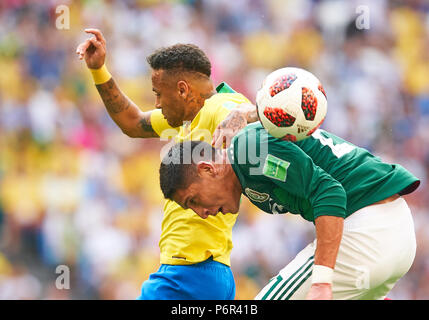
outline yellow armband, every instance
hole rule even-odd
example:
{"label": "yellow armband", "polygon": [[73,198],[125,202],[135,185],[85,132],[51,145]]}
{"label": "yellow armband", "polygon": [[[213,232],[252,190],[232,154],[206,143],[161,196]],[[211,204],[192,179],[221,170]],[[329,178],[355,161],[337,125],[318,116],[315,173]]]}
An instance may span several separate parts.
{"label": "yellow armband", "polygon": [[105,83],[106,82],[110,80],[112,76],[111,75],[107,69],[107,68],[104,63],[103,66],[101,68],[97,69],[89,69],[92,75],[94,82],[96,85]]}

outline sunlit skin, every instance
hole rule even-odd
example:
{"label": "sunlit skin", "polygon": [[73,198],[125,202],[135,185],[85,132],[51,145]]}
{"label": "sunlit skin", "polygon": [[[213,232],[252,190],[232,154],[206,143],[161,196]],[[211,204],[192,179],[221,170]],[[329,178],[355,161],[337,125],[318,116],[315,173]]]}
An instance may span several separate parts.
{"label": "sunlit skin", "polygon": [[210,98],[215,92],[213,84],[208,76],[195,72],[172,72],[164,70],[152,70],[152,89],[156,96],[155,107],[162,110],[162,113],[170,126],[175,127],[181,126],[186,121],[192,121],[203,106],[206,99]]}
{"label": "sunlit skin", "polygon": [[177,190],[173,196],[173,200],[186,209],[191,209],[204,219],[211,215],[214,216],[220,212],[224,214],[229,213],[238,213],[240,204],[240,199],[242,192],[242,188],[238,179],[230,164],[225,150],[219,151],[220,161],[213,162],[201,161],[197,164],[198,179],[190,184],[186,189]]}

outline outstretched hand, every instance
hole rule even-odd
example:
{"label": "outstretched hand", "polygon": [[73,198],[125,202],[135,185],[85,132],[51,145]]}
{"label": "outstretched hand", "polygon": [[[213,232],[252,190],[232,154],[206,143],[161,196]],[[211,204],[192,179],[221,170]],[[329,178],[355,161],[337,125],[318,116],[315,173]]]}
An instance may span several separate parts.
{"label": "outstretched hand", "polygon": [[84,59],[89,69],[98,69],[102,67],[105,61],[106,51],[106,42],[100,30],[90,28],[85,30],[85,32],[94,35],[85,41],[78,45],[76,52],[79,56],[80,60]]}

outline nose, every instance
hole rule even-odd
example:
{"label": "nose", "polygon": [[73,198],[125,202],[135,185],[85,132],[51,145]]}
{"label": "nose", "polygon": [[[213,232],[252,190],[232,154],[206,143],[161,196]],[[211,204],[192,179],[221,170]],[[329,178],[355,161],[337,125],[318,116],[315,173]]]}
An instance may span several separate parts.
{"label": "nose", "polygon": [[192,210],[196,213],[202,218],[205,219],[210,215],[210,211],[208,209],[202,208],[191,207]]}
{"label": "nose", "polygon": [[161,105],[160,100],[157,96],[155,103],[155,108],[157,109],[161,109]]}
{"label": "nose", "polygon": [[216,215],[217,213],[217,211],[215,210],[204,209],[204,214],[211,215]]}
{"label": "nose", "polygon": [[200,214],[201,217],[205,219],[206,218],[210,215],[211,215],[210,211],[207,209],[204,208],[199,211],[203,214]]}

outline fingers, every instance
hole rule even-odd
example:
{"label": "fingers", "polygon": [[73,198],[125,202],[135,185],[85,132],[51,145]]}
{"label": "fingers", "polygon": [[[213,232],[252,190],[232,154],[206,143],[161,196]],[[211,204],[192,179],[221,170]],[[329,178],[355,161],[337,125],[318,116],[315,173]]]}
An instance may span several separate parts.
{"label": "fingers", "polygon": [[89,28],[85,29],[85,32],[89,33],[94,35],[98,41],[99,41],[104,45],[106,42],[104,37],[99,29],[92,28]]}
{"label": "fingers", "polygon": [[76,50],[76,54],[80,55],[79,56],[79,59],[82,60],[87,49],[92,45],[97,49],[101,49],[103,46],[101,42],[99,41],[94,37],[88,39],[87,40],[79,45]]}
{"label": "fingers", "polygon": [[214,148],[223,148],[223,145],[225,141],[225,136],[223,135],[219,135],[217,139],[215,141],[213,145]]}
{"label": "fingers", "polygon": [[76,54],[80,55],[79,56],[79,59],[82,60],[84,56],[84,54],[88,48],[91,44],[91,43],[90,39],[87,39],[87,40],[79,45],[76,50]]}
{"label": "fingers", "polygon": [[76,54],[80,55],[79,56],[79,59],[82,60],[86,51],[91,45],[91,44],[95,46],[98,49],[105,45],[105,40],[100,30],[92,28],[89,28],[85,29],[85,33],[86,32],[94,35],[95,36],[88,39],[84,42],[79,45],[76,50]]}
{"label": "fingers", "polygon": [[223,128],[225,129],[222,129],[219,135],[219,136],[215,142],[215,147],[220,148],[228,148],[230,145],[232,140],[237,133],[238,131],[233,129],[227,128]]}
{"label": "fingers", "polygon": [[212,144],[213,147],[218,148],[228,148],[231,143],[232,139],[235,135],[237,131],[230,128],[225,128],[220,125],[216,128],[216,129],[213,135]]}
{"label": "fingers", "polygon": [[215,146],[215,142],[216,142],[220,134],[220,126],[217,126],[213,135],[212,144],[211,142],[212,146]]}
{"label": "fingers", "polygon": [[94,45],[97,49],[101,49],[102,47],[102,43],[95,38],[93,37],[89,39],[90,43]]}
{"label": "fingers", "polygon": [[215,143],[214,148],[219,149],[223,149],[224,147],[224,139],[225,139],[224,137],[220,137]]}
{"label": "fingers", "polygon": [[232,137],[230,136],[226,136],[224,140],[226,141],[224,141],[225,143],[225,148],[228,148],[230,146],[232,139]]}

